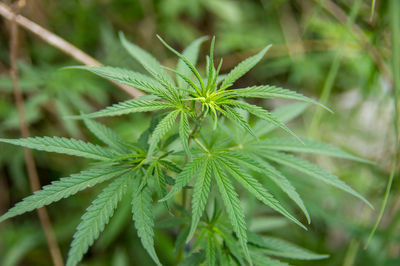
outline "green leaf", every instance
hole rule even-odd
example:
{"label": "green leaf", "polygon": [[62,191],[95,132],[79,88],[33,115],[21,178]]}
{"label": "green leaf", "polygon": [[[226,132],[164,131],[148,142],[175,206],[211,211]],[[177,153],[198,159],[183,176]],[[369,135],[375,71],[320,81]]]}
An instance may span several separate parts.
{"label": "green leaf", "polygon": [[[285,131],[298,139],[299,139],[296,134],[292,131],[283,123],[274,117],[271,113],[264,109],[258,106],[249,104],[244,102],[232,100],[225,100],[224,99],[223,104],[228,104],[232,106],[234,106],[247,111],[252,114],[262,119],[263,119],[276,126],[279,127]],[[254,132],[251,134],[255,136]]]}
{"label": "green leaf", "polygon": [[158,124],[153,132],[151,137],[149,140],[149,144],[150,146],[147,154],[148,158],[152,155],[157,145],[162,138],[171,130],[174,125],[175,121],[177,117],[180,112],[179,110],[174,110],[164,117]]}
{"label": "green leaf", "polygon": [[[297,102],[297,103],[288,104],[277,108],[271,112],[274,117],[279,121],[283,123],[290,121],[298,116],[304,112],[305,110],[309,105],[308,103]],[[254,131],[257,136],[261,136],[266,134],[276,128],[276,126],[264,120],[260,119],[258,120],[257,120],[255,125],[253,128]]]}
{"label": "green leaf", "polygon": [[1,142],[22,146],[28,148],[45,151],[71,155],[93,159],[103,161],[112,159],[117,155],[109,150],[94,144],[74,139],[69,139],[61,137],[29,137],[31,138],[11,139],[0,139],[0,143]]}
{"label": "green leaf", "polygon": [[106,144],[120,153],[130,153],[130,149],[128,148],[127,147],[127,143],[115,132],[109,128],[97,122],[87,118],[86,119],[85,117],[84,122],[86,126],[98,139],[102,141]]}
{"label": "green leaf", "polygon": [[207,235],[206,244],[206,265],[209,266],[214,266],[216,263],[216,247],[215,238],[212,232],[209,231]]}
{"label": "green leaf", "polygon": [[180,266],[197,266],[201,264],[205,259],[205,255],[203,251],[199,251],[201,252],[194,252],[192,253],[182,261],[179,265]]}
{"label": "green leaf", "polygon": [[234,123],[250,133],[252,136],[256,136],[255,135],[247,121],[241,116],[238,112],[226,105],[223,105],[224,109],[222,109],[218,107],[218,110],[225,116]]}
{"label": "green leaf", "polygon": [[191,153],[189,147],[189,142],[188,144],[189,138],[189,130],[190,132],[189,122],[187,116],[187,115],[183,110],[181,113],[179,128],[179,134],[183,148],[190,159],[191,157]]}
{"label": "green leaf", "polygon": [[267,85],[262,85],[260,86],[254,86],[245,88],[241,88],[228,91],[229,93],[227,97],[232,98],[240,97],[247,98],[280,98],[296,100],[302,101],[318,105],[331,112],[333,112],[329,108],[318,102],[301,94],[291,90],[285,89],[279,87]]}
{"label": "green leaf", "polygon": [[156,95],[165,99],[172,101],[171,97],[161,84],[155,80],[143,74],[125,69],[107,66],[73,66],[64,68],[65,69],[81,69],[89,71],[101,77],[134,87],[143,91],[147,93]]}
{"label": "green leaf", "polygon": [[5,214],[0,217],[0,222],[16,216],[50,204],[75,194],[80,191],[94,186],[95,185],[120,175],[127,171],[127,168],[117,167],[110,168],[93,169],[74,174],[68,177],[62,178],[58,181],[54,181],[49,185],[44,186],[41,190],[35,191],[33,195],[27,197],[18,203]]}
{"label": "green leaf", "polygon": [[272,151],[263,151],[262,156],[268,159],[287,166],[295,169],[308,175],[321,180],[327,183],[351,194],[365,202],[368,206],[373,207],[364,197],[354,190],[344,182],[342,181],[336,176],[327,172],[315,165],[307,161],[291,155],[283,153]]}
{"label": "green leaf", "polygon": [[115,209],[128,188],[132,178],[132,173],[130,172],[115,180],[106,187],[91,204],[81,219],[81,222],[78,226],[73,238],[67,261],[66,266],[75,266],[80,262],[83,256],[96,239],[98,238],[100,233],[103,231],[105,226],[113,215]]}
{"label": "green leaf", "polygon": [[159,201],[165,201],[169,199],[178,192],[196,175],[200,168],[204,166],[205,161],[207,160],[207,156],[200,156],[187,163],[186,165],[182,171],[177,176],[175,182],[175,184],[166,196],[162,199]]}
{"label": "green leaf", "polygon": [[154,233],[153,229],[154,225],[154,219],[152,209],[153,208],[152,203],[151,191],[147,185],[140,190],[139,183],[140,182],[139,178],[135,185],[136,189],[133,194],[132,207],[133,218],[135,222],[135,226],[143,246],[146,250],[150,256],[157,265],[161,265],[154,248]]}
{"label": "green leaf", "polygon": [[301,209],[305,216],[309,224],[310,224],[311,221],[310,216],[305,206],[303,201],[293,185],[291,184],[289,180],[276,169],[271,165],[265,161],[261,160],[258,161],[263,168],[264,174],[269,178],[280,188],[287,194],[289,198],[293,200],[300,209]]}
{"label": "green leaf", "polygon": [[310,140],[306,140],[302,139],[303,143],[299,143],[299,142],[292,139],[282,138],[269,138],[253,144],[249,144],[249,149],[265,149],[281,151],[297,152],[308,153],[312,153],[347,159],[368,163],[373,163],[369,161],[358,157],[357,157],[346,152],[341,149],[325,143]]}
{"label": "green leaf", "polygon": [[279,239],[274,237],[262,237],[250,232],[248,232],[249,243],[260,247],[259,251],[265,254],[274,256],[283,257],[294,259],[307,260],[315,260],[324,259],[330,257],[327,255],[317,254],[313,252],[306,249],[300,247],[284,240]]}
{"label": "green leaf", "polygon": [[118,103],[96,112],[79,116],[75,116],[71,118],[95,118],[112,116],[116,116],[133,113],[140,112],[146,112],[160,110],[170,108],[174,108],[175,106],[169,103],[154,100],[155,96],[145,95],[147,96],[143,96]]}
{"label": "green leaf", "polygon": [[251,256],[256,265],[261,266],[289,266],[290,264],[284,262],[278,261],[280,260],[273,259],[269,257],[264,256],[254,252],[252,252]]}
{"label": "green leaf", "polygon": [[255,55],[246,59],[240,63],[233,69],[232,69],[223,81],[220,87],[222,91],[223,90],[233,85],[234,82],[245,74],[251,69],[260,61],[271,46],[270,44],[261,51]]}
{"label": "green leaf", "polygon": [[204,163],[202,170],[198,176],[195,184],[194,189],[192,201],[192,217],[191,228],[187,240],[188,242],[192,238],[197,228],[198,223],[202,215],[206,205],[210,190],[211,178],[212,166],[208,158]]}
{"label": "green leaf", "polygon": [[[199,38],[194,41],[183,51],[182,55],[186,57],[193,66],[195,66],[197,62],[200,46],[204,41],[208,39],[208,37],[204,36]],[[179,59],[176,70],[183,75],[189,78],[192,73],[191,69],[188,67],[182,59]],[[177,79],[179,87],[183,87],[185,86],[185,82],[183,79],[178,76]]]}
{"label": "green leaf", "polygon": [[162,44],[166,47],[181,59],[190,70],[195,76],[200,83],[202,89],[204,89],[204,86],[203,81],[199,73],[195,67],[192,63],[186,56],[181,54],[174,49],[170,46],[158,35],[157,34],[158,39],[162,42]]}
{"label": "green leaf", "polygon": [[167,185],[166,181],[165,174],[161,168],[158,162],[155,162],[154,165],[154,176],[156,183],[157,193],[160,199],[166,196],[167,192]]}
{"label": "green leaf", "polygon": [[249,263],[252,264],[249,252],[247,245],[247,229],[244,217],[244,213],[241,207],[239,198],[232,184],[222,169],[212,160],[213,167],[214,177],[216,181],[219,188],[220,194],[223,201],[232,225],[233,229],[237,236],[240,244]]}
{"label": "green leaf", "polygon": [[134,57],[149,73],[158,80],[172,88],[176,87],[175,86],[173,79],[164,71],[160,63],[149,53],[136,45],[132,43],[127,40],[121,31],[119,35],[120,36],[121,42],[124,47],[132,57]]}
{"label": "green leaf", "polygon": [[253,178],[253,177],[242,170],[238,165],[233,162],[228,160],[222,156],[219,156],[217,160],[223,165],[227,172],[231,174],[236,180],[239,183],[258,199],[266,205],[277,211],[298,225],[305,229],[304,225],[302,224],[281,205],[278,200],[275,199],[272,194],[271,194],[259,183],[257,179]]}

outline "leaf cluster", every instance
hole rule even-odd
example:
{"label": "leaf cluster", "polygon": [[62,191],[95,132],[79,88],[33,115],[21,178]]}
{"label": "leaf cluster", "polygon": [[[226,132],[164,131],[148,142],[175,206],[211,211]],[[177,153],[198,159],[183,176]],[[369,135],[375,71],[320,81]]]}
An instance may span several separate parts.
{"label": "leaf cluster", "polygon": [[[262,203],[304,228],[303,224],[281,204],[263,184],[263,180],[270,179],[297,205],[310,223],[310,216],[304,203],[293,185],[279,170],[277,165],[284,165],[334,186],[355,196],[369,204],[363,197],[334,175],[305,160],[290,154],[299,152],[319,154],[360,161],[364,160],[327,144],[300,139],[284,123],[301,113],[309,103],[321,105],[313,100],[293,91],[268,85],[231,89],[232,85],[260,61],[270,46],[242,62],[225,75],[220,75],[222,60],[215,66],[213,53],[215,38],[212,39],[206,69],[203,76],[196,68],[200,46],[207,38],[203,37],[196,40],[180,54],[159,37],[160,41],[179,58],[176,69],[165,68],[149,53],[129,41],[121,34],[121,43],[151,76],[128,70],[106,66],[96,67],[72,67],[87,70],[102,77],[141,89],[149,95],[118,103],[93,113],[77,115],[72,118],[83,120],[86,126],[106,147],[79,140],[56,137],[39,137],[23,139],[0,139],[0,141],[29,148],[72,155],[100,161],[90,169],[56,181],[18,203],[0,218],[0,222],[70,196],[86,188],[108,181],[110,182],[87,209],[74,235],[66,266],[77,265],[109,221],[125,193],[131,195],[132,214],[138,234],[145,249],[156,264],[161,265],[154,247],[154,219],[152,211],[153,199],[164,204],[168,212],[185,218],[188,223],[183,227],[176,243],[182,246],[196,235],[192,250],[182,262],[196,260],[212,265],[218,262],[224,265],[235,263],[242,265],[246,261],[250,264],[265,265],[280,264],[268,256],[304,259],[319,259],[324,257],[304,250],[278,239],[261,237],[248,232],[243,209],[235,186],[238,184]],[[113,130],[91,119],[152,111],[159,111],[150,126],[135,143],[125,141]],[[271,112],[259,106],[245,102],[241,98],[281,98],[301,101],[305,103],[291,105]],[[191,214],[185,208],[185,204],[176,202],[176,193],[191,195]],[[268,132],[280,128],[295,138],[282,137],[276,138],[268,137]],[[214,198],[214,211],[210,218],[205,210],[210,204],[210,198]],[[259,120],[254,124],[249,122],[250,114]],[[228,214],[229,222],[220,220],[224,213]],[[166,72],[175,73],[175,79]]]}

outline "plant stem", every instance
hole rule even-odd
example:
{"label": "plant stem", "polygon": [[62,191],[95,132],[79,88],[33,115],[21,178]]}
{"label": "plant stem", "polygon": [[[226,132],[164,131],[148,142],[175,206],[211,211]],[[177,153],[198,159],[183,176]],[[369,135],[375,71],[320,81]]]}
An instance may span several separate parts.
{"label": "plant stem", "polygon": [[[22,137],[25,138],[30,137],[29,128],[26,120],[23,96],[19,86],[18,76],[17,61],[18,37],[18,25],[13,18],[11,22],[10,51],[10,75],[12,80],[14,96],[18,113],[19,121],[19,125]],[[62,255],[56,239],[46,207],[41,208],[37,209],[38,216],[44,233],[52,260],[55,266],[64,266]],[[24,155],[28,176],[32,192],[40,190],[40,183],[35,163],[31,149],[24,148]]]}

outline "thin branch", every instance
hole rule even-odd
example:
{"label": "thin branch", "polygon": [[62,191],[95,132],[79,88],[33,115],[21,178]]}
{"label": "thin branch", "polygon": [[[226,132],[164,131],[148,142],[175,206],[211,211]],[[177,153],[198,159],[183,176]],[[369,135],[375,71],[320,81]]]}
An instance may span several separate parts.
{"label": "thin branch", "polygon": [[[10,56],[10,74],[12,81],[15,100],[18,112],[21,136],[25,138],[29,136],[29,129],[26,120],[24,108],[24,101],[18,82],[18,72],[16,64],[17,60],[18,36],[18,26],[15,20],[13,18],[11,21]],[[62,257],[50,220],[49,216],[45,207],[43,207],[37,210],[41,225],[44,232],[52,259],[55,266],[62,266],[64,265]],[[31,150],[24,148],[24,155],[29,179],[32,191],[36,191],[40,189],[40,184],[33,156]]]}
{"label": "thin branch", "polygon": [[[35,34],[49,44],[53,46],[72,57],[76,60],[86,65],[91,66],[98,66],[102,65],[101,63],[81,50],[76,47],[65,40],[44,28],[30,20],[21,15],[14,13],[5,3],[0,3],[0,15],[6,19],[12,21],[14,21],[20,26]],[[133,97],[138,97],[144,95],[144,93],[130,86],[122,84],[109,80],[113,83]]]}

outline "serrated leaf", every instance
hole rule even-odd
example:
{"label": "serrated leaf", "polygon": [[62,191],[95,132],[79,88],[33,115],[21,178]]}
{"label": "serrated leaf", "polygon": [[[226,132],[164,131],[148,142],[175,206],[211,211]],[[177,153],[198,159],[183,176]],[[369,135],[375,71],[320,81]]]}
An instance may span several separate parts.
{"label": "serrated leaf", "polygon": [[109,128],[102,124],[87,118],[86,119],[85,117],[84,122],[86,126],[98,139],[102,141],[106,144],[120,153],[121,153],[125,154],[130,152],[130,148],[127,148],[127,143],[115,132]]}
{"label": "serrated leaf", "polygon": [[[232,100],[225,100],[224,99],[223,104],[228,104],[232,106],[234,106],[247,111],[252,114],[262,119],[263,119],[276,126],[279,127],[285,131],[298,139],[299,139],[296,134],[292,131],[283,123],[277,119],[268,111],[258,106],[249,104],[244,102]],[[254,132],[251,134],[255,136]]]}
{"label": "serrated leaf", "polygon": [[222,91],[223,90],[231,86],[234,82],[245,74],[251,69],[260,61],[271,46],[272,45],[269,45],[255,55],[246,59],[240,63],[234,68],[230,71],[223,81],[220,87]]}
{"label": "serrated leaf", "polygon": [[197,266],[201,264],[205,259],[205,255],[202,249],[200,252],[194,252],[192,253],[179,264],[179,266]]}
{"label": "serrated leaf", "polygon": [[349,193],[365,202],[365,203],[372,208],[374,207],[361,195],[336,176],[332,174],[327,172],[315,165],[307,161],[291,155],[283,153],[272,151],[263,151],[262,156],[268,159],[287,166],[295,169],[308,175],[318,179]]}
{"label": "serrated leaf", "polygon": [[210,232],[208,232],[206,241],[206,265],[209,266],[214,266],[216,263],[216,250],[215,239],[214,235]]}
{"label": "serrated leaf", "polygon": [[0,139],[0,142],[2,142],[20,146],[33,149],[46,151],[77,156],[87,158],[104,161],[112,159],[117,155],[109,150],[94,144],[74,139],[70,139],[62,137],[29,137],[31,138],[11,139]]}
{"label": "serrated leaf", "polygon": [[268,192],[259,182],[259,181],[243,171],[238,165],[232,162],[221,156],[217,160],[224,166],[225,170],[233,176],[236,180],[239,183],[259,200],[276,211],[277,211],[298,225],[305,229],[304,225],[302,224],[281,205],[278,200],[273,197],[273,195]]}
{"label": "serrated leaf", "polygon": [[36,209],[68,197],[75,194],[80,191],[94,186],[95,185],[120,175],[127,171],[127,168],[117,167],[107,168],[93,169],[74,174],[68,177],[62,178],[58,181],[54,181],[49,185],[44,186],[41,190],[35,191],[33,195],[27,197],[13,207],[5,214],[0,217],[0,222],[13,217]]}
{"label": "serrated leaf", "polygon": [[303,201],[300,196],[297,192],[295,188],[285,176],[283,175],[275,168],[267,162],[260,159],[261,160],[257,160],[263,168],[262,169],[264,170],[264,174],[269,178],[280,188],[287,194],[289,198],[293,200],[300,209],[301,209],[305,216],[309,224],[311,221],[311,219],[306,207],[305,206]]}
{"label": "serrated leaf", "polygon": [[166,181],[165,174],[161,168],[160,167],[159,163],[155,163],[154,166],[154,176],[156,183],[156,188],[159,198],[162,198],[166,196],[167,192],[167,185]]}
{"label": "serrated leaf", "polygon": [[189,241],[193,236],[197,228],[198,223],[202,215],[206,205],[210,190],[211,180],[212,166],[208,158],[204,163],[203,168],[197,178],[196,182],[194,186],[194,190],[192,200],[192,219],[190,231],[187,240]]}
{"label": "serrated leaf", "polygon": [[166,47],[181,59],[184,63],[190,70],[195,76],[200,83],[202,89],[203,88],[204,90],[204,86],[203,81],[199,73],[195,67],[192,63],[186,56],[181,54],[174,49],[170,46],[158,35],[157,34],[158,39],[162,42],[162,44]]}
{"label": "serrated leaf", "polygon": [[159,201],[164,201],[169,199],[178,192],[196,175],[199,170],[204,164],[206,157],[204,156],[200,156],[187,163],[186,165],[182,171],[177,176],[175,180],[175,184],[166,196],[162,199]]}
{"label": "serrated leaf", "polygon": [[[208,37],[204,36],[197,39],[190,44],[182,53],[182,55],[186,57],[193,66],[195,66],[197,62],[200,46]],[[176,70],[183,75],[189,78],[192,73],[192,72],[182,59],[179,59]],[[185,81],[179,77],[177,77],[177,79],[179,87],[184,87],[185,85]]]}
{"label": "serrated leaf", "polygon": [[140,238],[143,246],[146,250],[150,256],[157,265],[161,265],[154,248],[154,233],[153,229],[154,225],[154,219],[152,209],[153,208],[152,204],[151,191],[147,185],[140,189],[139,184],[140,181],[139,178],[135,185],[136,189],[133,194],[132,207],[133,218],[135,222],[135,226],[137,230],[138,235]]}
{"label": "serrated leaf", "polygon": [[253,260],[257,266],[289,266],[290,264],[274,259],[259,254],[253,251],[251,254],[251,256]]}
{"label": "serrated leaf", "polygon": [[[310,104],[306,103],[298,102],[299,103],[294,103],[285,105],[277,108],[271,112],[274,117],[279,121],[283,123],[290,121],[298,116],[304,112],[305,110],[309,105]],[[264,120],[260,119],[259,118],[256,122],[255,126],[253,128],[254,131],[257,136],[261,136],[266,134],[276,128],[276,125],[270,123]]]}
{"label": "serrated leaf", "polygon": [[149,140],[149,144],[150,146],[148,152],[148,158],[152,155],[157,145],[162,138],[171,130],[174,125],[175,121],[177,117],[180,112],[179,110],[174,110],[167,115],[158,123]]}
{"label": "serrated leaf", "polygon": [[255,135],[247,121],[241,116],[238,112],[226,105],[223,105],[224,109],[218,108],[219,111],[230,120],[234,123],[250,133],[252,136],[256,136]]}
{"label": "serrated leaf", "polygon": [[188,118],[186,113],[182,111],[181,114],[180,119],[179,130],[179,134],[183,148],[185,151],[188,157],[191,158],[191,153],[189,147],[189,142],[188,144],[189,138],[189,132],[190,130]]}
{"label": "serrated leaf", "polygon": [[143,49],[134,44],[127,40],[121,31],[119,35],[122,44],[129,54],[137,60],[150,74],[158,80],[172,88],[175,87],[174,81],[172,79],[162,68],[161,64],[149,53]]}
{"label": "serrated leaf", "polygon": [[358,157],[344,151],[339,148],[333,146],[325,143],[311,140],[307,140],[303,139],[301,143],[292,139],[282,138],[269,138],[253,144],[249,144],[249,149],[265,149],[281,151],[297,152],[308,153],[312,153],[331,156],[334,157],[348,159],[368,163],[372,163],[367,160]]}
{"label": "serrated leaf", "polygon": [[94,118],[123,115],[133,113],[142,112],[146,112],[160,110],[170,108],[174,108],[175,106],[169,103],[159,101],[155,101],[156,97],[147,95],[143,96],[137,98],[125,101],[114,104],[96,112],[79,116],[75,116],[71,118]]}
{"label": "serrated leaf", "polygon": [[248,148],[245,146],[244,148],[250,152],[246,152],[242,150],[226,152],[223,155],[231,160],[235,161],[239,164],[247,167],[259,173],[264,177],[270,179],[288,195],[290,199],[294,201],[303,212],[307,219],[308,223],[310,223],[310,216],[305,206],[303,201],[293,185],[289,181],[289,180],[276,169],[271,165],[254,154],[252,154],[256,152],[252,148]]}
{"label": "serrated leaf", "polygon": [[237,236],[246,258],[250,264],[252,264],[249,252],[247,245],[247,229],[244,217],[244,213],[241,207],[239,198],[237,193],[236,193],[232,184],[222,169],[212,160],[213,166],[214,177],[216,181],[219,188],[220,194],[231,222],[233,229]]}
{"label": "serrated leaf", "polygon": [[280,98],[296,100],[302,101],[318,105],[331,112],[333,112],[329,108],[318,102],[301,94],[291,90],[285,89],[279,87],[268,85],[263,85],[259,86],[255,86],[230,90],[227,97],[232,98],[240,97],[247,98]]}
{"label": "serrated leaf", "polygon": [[129,186],[132,178],[132,173],[130,172],[115,180],[106,187],[97,197],[92,203],[82,217],[81,222],[78,226],[73,238],[67,261],[66,266],[75,266],[80,262],[83,256],[96,239],[97,239],[112,216],[119,202]]}
{"label": "serrated leaf", "polygon": [[323,259],[329,257],[328,255],[318,254],[281,239],[273,237],[262,237],[248,231],[248,242],[259,247],[260,247],[259,251],[265,254],[274,256],[283,257],[294,259],[307,260],[316,260]]}
{"label": "serrated leaf", "polygon": [[81,69],[89,71],[101,77],[105,78],[124,84],[134,87],[143,91],[147,93],[156,95],[165,99],[172,101],[172,99],[168,93],[160,83],[153,79],[143,74],[125,69],[107,66],[74,66],[72,67],[67,67],[64,69]]}

